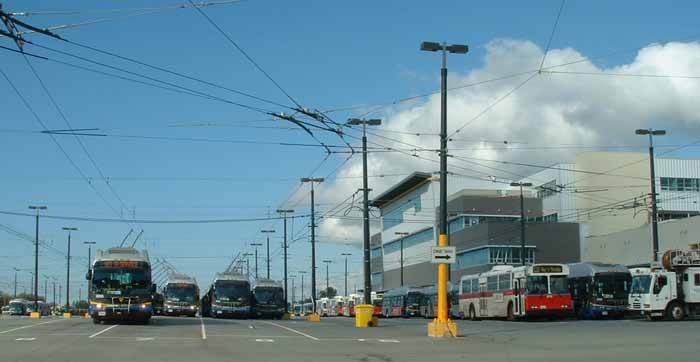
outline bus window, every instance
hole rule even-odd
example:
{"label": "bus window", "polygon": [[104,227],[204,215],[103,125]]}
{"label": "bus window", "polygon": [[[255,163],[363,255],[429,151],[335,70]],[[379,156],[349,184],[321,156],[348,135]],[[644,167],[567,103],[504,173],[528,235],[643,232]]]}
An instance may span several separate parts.
{"label": "bus window", "polygon": [[527,290],[528,294],[537,295],[543,295],[548,293],[547,276],[527,276]]}
{"label": "bus window", "polygon": [[569,292],[568,287],[567,277],[563,275],[551,275],[550,278],[550,294],[565,294]]}
{"label": "bus window", "polygon": [[499,286],[499,290],[506,290],[510,289],[511,274],[503,274],[498,276],[498,280]]}
{"label": "bus window", "polygon": [[495,291],[498,290],[498,281],[497,276],[491,276],[487,277],[487,290],[491,291]]}

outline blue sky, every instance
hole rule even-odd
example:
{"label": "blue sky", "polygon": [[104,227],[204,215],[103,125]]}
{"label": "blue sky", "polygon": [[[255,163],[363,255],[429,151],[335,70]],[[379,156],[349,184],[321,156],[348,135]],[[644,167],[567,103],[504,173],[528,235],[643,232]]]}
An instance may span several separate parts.
{"label": "blue sky", "polygon": [[[378,103],[435,90],[438,85],[439,58],[417,50],[422,40],[468,43],[472,48],[468,56],[450,59],[450,72],[462,74],[483,65],[487,42],[502,38],[527,40],[543,47],[548,39],[560,1],[494,1],[482,2],[450,1],[274,1],[254,0],[203,9],[301,105],[326,110],[349,105]],[[321,149],[259,144],[214,143],[109,137],[85,137],[82,141],[119,196],[142,219],[265,218],[268,209],[273,211],[298,187],[298,177],[308,176],[324,157]],[[309,136],[265,115],[218,102],[142,86],[32,58],[31,61],[74,128],[98,128],[109,134],[310,143]],[[179,71],[284,104],[291,103],[193,9],[180,9],[60,31],[68,39]],[[116,214],[96,195],[46,135],[35,133],[41,129],[4,79],[0,77],[0,137],[2,210],[24,212],[30,203],[48,204],[48,214],[114,218]],[[567,1],[550,48],[571,47],[595,60],[598,66],[610,67],[634,60],[634,49],[656,41],[697,40],[697,1],[677,1],[671,6],[653,1]],[[250,242],[262,240],[261,229],[275,228],[281,233],[281,222],[256,222],[227,224],[139,225],[152,256],[168,258],[180,271],[195,275],[203,286]],[[94,240],[103,248],[118,242],[132,227],[124,224],[42,220],[41,236],[58,249],[65,250],[64,226],[79,226],[73,250],[83,257],[87,252],[81,241]],[[50,129],[67,128],[21,57],[3,50],[0,54],[0,65]],[[170,76],[41,36],[30,35],[39,44],[147,74],[239,102],[277,111],[282,109]],[[5,11],[34,11],[162,6],[180,1],[54,1],[3,1]],[[4,233],[0,235],[0,290],[5,290],[12,277],[11,268],[32,269],[31,244]],[[351,272],[360,272],[360,248],[321,234],[318,260],[335,259],[331,269],[336,286],[341,287],[342,267],[340,252],[352,252]],[[39,26],[75,23],[110,15],[93,13],[78,15],[38,15],[20,18]],[[72,136],[55,136],[87,176],[100,177]],[[42,274],[63,278],[64,261],[58,253],[42,250]],[[291,247],[290,270],[308,269],[309,246],[304,238]],[[33,236],[33,218],[0,216],[0,223]],[[102,180],[92,179],[93,184],[117,211],[123,208]],[[323,177],[343,162],[343,155],[333,155],[315,174]],[[87,66],[79,61],[28,45],[26,51]],[[72,293],[76,295],[85,270],[74,270]],[[300,199],[294,207],[301,214],[308,213],[309,199]],[[277,254],[273,260],[273,277],[281,277],[281,260]],[[202,123],[226,123],[226,127],[190,127]],[[339,121],[359,113],[336,112]],[[30,274],[22,271],[19,281],[27,286]],[[319,199],[319,210],[327,210],[332,204]],[[305,221],[294,221],[294,232],[298,234]],[[10,39],[0,37],[0,45],[14,47]],[[319,286],[325,284],[325,273],[320,269]],[[279,233],[271,248],[278,251]]]}

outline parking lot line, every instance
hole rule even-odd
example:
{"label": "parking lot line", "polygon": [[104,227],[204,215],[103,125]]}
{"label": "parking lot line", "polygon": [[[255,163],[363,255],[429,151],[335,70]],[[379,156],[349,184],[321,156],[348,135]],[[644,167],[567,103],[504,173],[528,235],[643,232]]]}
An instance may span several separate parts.
{"label": "parking lot line", "polygon": [[93,334],[88,337],[91,338],[91,339],[96,337],[118,326],[118,325],[115,324],[115,325],[108,327]]}
{"label": "parking lot line", "polygon": [[315,341],[319,341],[319,339],[315,337],[300,331],[281,325],[277,323],[266,321],[260,321],[263,323],[270,324],[289,331],[303,336],[313,340]]}
{"label": "parking lot line", "polygon": [[62,321],[66,320],[64,319],[55,319],[57,320],[53,320],[45,322],[28,325],[26,326],[18,327],[11,329],[3,331],[0,331],[0,334],[4,334],[18,330],[20,330],[46,324]]}
{"label": "parking lot line", "polygon": [[201,316],[200,318],[201,324],[201,338],[204,340],[208,339],[207,338],[205,327],[204,320]]}

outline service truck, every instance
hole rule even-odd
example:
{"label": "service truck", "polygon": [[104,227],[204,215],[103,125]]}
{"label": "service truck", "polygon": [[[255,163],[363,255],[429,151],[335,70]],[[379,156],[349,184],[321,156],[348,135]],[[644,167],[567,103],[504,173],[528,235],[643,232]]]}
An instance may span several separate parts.
{"label": "service truck", "polygon": [[661,265],[652,265],[650,269],[640,268],[631,270],[633,279],[629,297],[629,308],[634,313],[639,313],[651,320],[665,319],[670,320],[682,320],[687,317],[696,317],[700,315],[700,244],[692,244],[689,250],[669,250],[664,253],[661,260]]}

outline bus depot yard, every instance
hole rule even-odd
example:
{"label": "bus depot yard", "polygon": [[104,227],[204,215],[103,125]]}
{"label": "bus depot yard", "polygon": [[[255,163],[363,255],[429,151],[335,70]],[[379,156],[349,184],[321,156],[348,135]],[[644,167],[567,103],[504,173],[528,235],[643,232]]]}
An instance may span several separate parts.
{"label": "bus depot yard", "polygon": [[447,339],[434,339],[425,336],[426,319],[381,319],[378,328],[354,329],[354,319],[343,317],[323,318],[319,324],[300,319],[272,321],[264,320],[160,317],[154,317],[149,325],[131,324],[94,324],[84,317],[30,319],[25,317],[3,316],[0,320],[0,347],[3,361],[33,361],[51,357],[52,361],[174,361],[343,361],[450,361],[461,360],[498,361],[579,361],[583,360],[616,361],[621,359],[640,361],[667,361],[697,360],[699,325],[695,321],[654,323],[641,319],[609,320],[583,320],[512,322],[500,320],[466,321],[458,320],[460,337]]}

